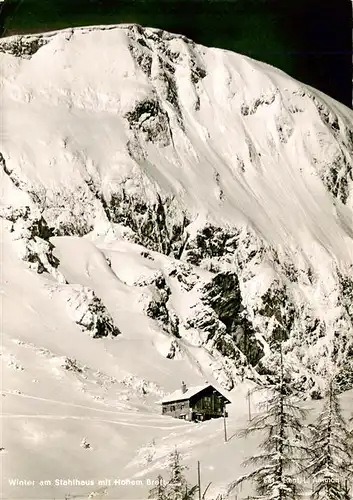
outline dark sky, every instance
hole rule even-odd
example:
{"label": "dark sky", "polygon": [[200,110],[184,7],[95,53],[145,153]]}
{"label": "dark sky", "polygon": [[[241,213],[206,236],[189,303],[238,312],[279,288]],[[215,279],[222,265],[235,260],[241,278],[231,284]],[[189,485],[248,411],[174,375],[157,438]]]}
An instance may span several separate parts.
{"label": "dark sky", "polygon": [[317,88],[347,105],[352,107],[352,5],[350,0],[197,0],[21,0],[7,0],[7,7],[2,9],[0,27],[3,34],[36,32],[78,25],[135,22],[142,25],[162,28],[173,32],[182,33],[195,41],[206,45],[229,49],[245,54],[278,67],[296,78]]}

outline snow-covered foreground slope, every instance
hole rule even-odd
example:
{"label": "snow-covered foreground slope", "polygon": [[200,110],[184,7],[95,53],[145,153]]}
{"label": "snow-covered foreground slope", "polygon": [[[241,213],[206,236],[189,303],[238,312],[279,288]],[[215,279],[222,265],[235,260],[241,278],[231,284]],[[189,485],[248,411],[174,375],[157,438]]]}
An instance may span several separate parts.
{"label": "snow-covered foreground slope", "polygon": [[[329,358],[334,358],[342,391],[353,388],[353,111],[269,66],[230,52],[198,46],[181,36],[131,25],[77,29],[42,35],[0,39],[2,128],[1,153],[2,360],[3,452],[6,498],[53,498],[66,493],[97,491],[96,486],[76,490],[35,486],[21,491],[10,485],[6,478],[33,479],[77,478],[82,480],[131,477],[149,469],[144,460],[158,467],[177,441],[190,448],[190,464],[202,456],[214,465],[223,454],[221,421],[198,427],[161,417],[157,401],[184,381],[197,386],[207,380],[229,391],[233,400],[234,428],[246,412],[242,379],[253,379],[276,372],[279,340],[295,384],[304,396],[318,397],[323,385]],[[229,467],[208,472],[219,489],[235,476],[231,458],[241,463],[240,443],[229,442]],[[110,498],[145,498],[147,487],[109,488]],[[209,438],[220,444],[209,452]],[[84,437],[92,448],[79,446]]]}

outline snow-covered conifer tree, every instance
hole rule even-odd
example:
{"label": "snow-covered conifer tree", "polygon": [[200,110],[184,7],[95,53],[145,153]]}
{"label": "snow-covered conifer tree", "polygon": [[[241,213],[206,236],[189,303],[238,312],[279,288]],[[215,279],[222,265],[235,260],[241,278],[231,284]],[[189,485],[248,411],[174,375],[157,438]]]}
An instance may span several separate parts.
{"label": "snow-covered conifer tree", "polygon": [[186,466],[181,463],[181,456],[178,450],[176,448],[170,455],[169,459],[170,479],[166,486],[166,492],[168,500],[192,500],[198,488],[197,486],[193,486],[189,485],[185,477],[184,472],[187,468]]}
{"label": "snow-covered conifer tree", "polygon": [[252,498],[268,500],[294,500],[299,498],[300,485],[297,481],[301,461],[308,451],[306,445],[303,421],[307,412],[299,406],[291,392],[285,373],[282,352],[280,348],[279,373],[278,379],[274,384],[262,386],[260,390],[270,391],[270,397],[258,405],[263,411],[250,422],[248,427],[239,433],[239,437],[246,437],[256,432],[267,434],[260,446],[260,452],[243,463],[243,465],[255,467],[253,471],[239,478],[230,484],[228,493],[234,490],[236,486],[246,481],[254,483],[256,494]]}
{"label": "snow-covered conifer tree", "polygon": [[312,482],[312,496],[313,500],[353,500],[353,494],[349,492],[353,490],[353,453],[351,436],[348,429],[347,423],[343,417],[340,405],[335,388],[334,380],[330,379],[326,392],[326,399],[322,410],[314,424],[310,426],[311,435],[310,442],[310,447],[312,454],[312,458],[305,471],[306,475]]}
{"label": "snow-covered conifer tree", "polygon": [[157,500],[166,500],[165,487],[163,477],[159,474],[156,481],[156,485],[149,491],[149,494],[148,499]]}
{"label": "snow-covered conifer tree", "polygon": [[156,486],[149,491],[149,498],[155,500],[193,500],[198,489],[198,485],[191,486],[186,479],[184,473],[187,467],[181,463],[181,456],[179,451],[176,448],[169,456],[169,468],[170,478],[166,484],[163,483],[163,478],[159,475],[156,481],[158,481]]}

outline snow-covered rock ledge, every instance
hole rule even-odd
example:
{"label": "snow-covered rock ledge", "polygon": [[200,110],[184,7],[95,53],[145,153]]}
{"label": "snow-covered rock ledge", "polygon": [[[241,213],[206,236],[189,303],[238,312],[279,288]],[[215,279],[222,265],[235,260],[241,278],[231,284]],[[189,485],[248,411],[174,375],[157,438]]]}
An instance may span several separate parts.
{"label": "snow-covered rock ledge", "polygon": [[68,284],[64,285],[47,285],[50,294],[58,297],[65,307],[68,315],[80,328],[82,331],[86,332],[94,338],[111,337],[115,337],[120,334],[119,329],[115,326],[112,318],[102,300],[98,298],[93,290],[88,287],[80,285],[73,285]]}

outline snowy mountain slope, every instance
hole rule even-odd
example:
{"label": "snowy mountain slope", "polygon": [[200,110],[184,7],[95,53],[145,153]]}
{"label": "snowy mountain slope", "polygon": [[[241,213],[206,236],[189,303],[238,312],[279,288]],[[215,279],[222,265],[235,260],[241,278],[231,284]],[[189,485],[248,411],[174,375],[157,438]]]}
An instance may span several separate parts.
{"label": "snowy mountain slope", "polygon": [[[69,478],[76,469],[82,479],[99,478],[124,469],[124,477],[142,472],[137,452],[155,438],[167,441],[166,449],[171,449],[174,429],[182,441],[187,424],[162,418],[156,400],[178,388],[182,378],[190,385],[200,385],[207,380],[237,396],[243,377],[253,379],[276,371],[278,340],[282,340],[285,360],[292,365],[293,380],[306,397],[319,397],[331,355],[335,360],[342,390],[353,388],[353,111],[269,66],[237,54],[199,46],[181,36],[133,25],[80,28],[47,34],[0,39],[2,129],[1,146],[2,355],[2,401],[6,428],[3,459],[7,477],[34,477],[29,464],[37,464],[36,480],[45,473]],[[127,493],[108,491],[112,498],[143,498],[147,491],[130,488]],[[27,498],[53,497],[58,491],[34,489]],[[191,442],[199,431],[207,447],[208,427],[201,431],[190,426]],[[24,493],[6,484],[8,498],[19,498]],[[221,435],[220,422],[214,422],[216,440]],[[79,447],[85,436],[93,449]],[[225,471],[220,483],[230,480]]]}
{"label": "snowy mountain slope", "polygon": [[[36,36],[12,37],[1,41],[4,132],[2,151],[5,219],[21,233],[25,219],[36,227],[37,244],[50,246],[41,250],[42,258],[52,260],[52,236],[87,235],[97,236],[111,233],[148,248],[212,271],[217,282],[217,272],[230,272],[219,286],[220,294],[234,285],[240,291],[229,300],[227,317],[217,314],[230,341],[215,341],[222,354],[243,344],[252,338],[251,347],[240,350],[256,364],[278,336],[289,336],[287,343],[295,364],[304,364],[306,380],[314,380],[321,367],[315,361],[327,351],[339,349],[338,358],[345,365],[351,348],[340,341],[352,332],[352,209],[353,205],[352,156],[353,145],[352,112],[340,104],[271,67],[230,52],[198,46],[183,37],[133,25],[77,29]],[[196,316],[188,325],[211,334]],[[234,316],[238,316],[242,331],[234,333]],[[342,384],[349,388],[353,382],[347,373]],[[71,275],[67,281],[87,285]],[[58,266],[41,262],[45,269]],[[30,260],[38,261],[32,248]],[[225,356],[234,363],[234,353]]]}
{"label": "snowy mountain slope", "polygon": [[[55,498],[70,494],[86,495],[100,489],[96,482],[105,478],[125,478],[124,468],[150,440],[161,439],[179,431],[184,432],[181,422],[163,418],[156,402],[167,392],[173,390],[182,373],[190,384],[198,384],[203,380],[195,369],[195,365],[184,359],[167,360],[170,341],[148,316],[138,313],[138,303],[134,314],[124,308],[124,316],[120,317],[120,310],[115,311],[114,320],[118,317],[124,333],[96,338],[76,324],[76,319],[67,310],[61,293],[63,285],[27,269],[27,264],[19,260],[13,251],[12,242],[4,229],[2,244],[2,334],[1,365],[2,369],[1,400],[1,442],[2,498]],[[78,265],[75,271],[79,280],[104,289],[112,275],[95,253],[89,276],[84,274],[89,262],[83,260],[84,252],[80,240],[64,242],[61,249],[63,255],[68,245],[78,255],[80,250],[83,273]],[[115,277],[115,291],[111,284],[110,297],[128,302],[126,289]],[[35,480],[35,486],[10,484],[10,479]],[[71,478],[89,482],[72,486],[64,480]],[[126,499],[126,488],[120,487],[118,496]],[[139,492],[133,489],[127,495],[139,498]],[[50,486],[40,484],[40,480],[53,480]],[[110,493],[110,498],[118,498],[116,489]],[[131,304],[138,298],[130,291]],[[89,449],[81,446],[85,439],[90,445]],[[69,276],[69,265],[62,270]],[[64,482],[55,485],[55,478]]]}
{"label": "snowy mountain slope", "polygon": [[[30,37],[11,37],[2,41],[4,128],[3,152],[5,217],[21,229],[22,220],[34,218],[44,240],[62,235],[106,234],[114,223],[124,225],[127,238],[152,249],[215,271],[226,269],[236,274],[240,292],[238,296],[265,349],[271,338],[292,331],[289,345],[305,331],[304,340],[320,349],[322,331],[327,338],[346,335],[352,328],[351,294],[352,290],[352,159],[353,139],[351,111],[312,89],[307,88],[273,68],[232,53],[197,46],[183,37],[137,26],[120,26],[107,28],[86,28]],[[52,247],[42,251],[49,260]]]}
{"label": "snowy mountain slope", "polygon": [[[253,437],[245,441],[236,437],[235,433],[247,425],[247,414],[246,387],[239,385],[232,395],[233,403],[227,425],[229,442],[224,443],[223,422],[218,420],[197,425],[157,415],[146,408],[132,409],[124,402],[109,401],[108,392],[113,393],[108,384],[94,385],[100,378],[85,370],[85,392],[80,391],[79,373],[67,371],[60,383],[60,394],[43,395],[44,386],[54,387],[53,378],[45,368],[46,363],[27,352],[26,359],[27,376],[21,378],[27,385],[20,386],[24,393],[3,392],[2,426],[6,429],[2,442],[4,449],[0,456],[3,474],[2,492],[3,498],[62,498],[66,495],[76,498],[125,499],[145,499],[158,473],[167,478],[167,456],[177,446],[189,467],[188,476],[190,482],[196,483],[197,471],[197,460],[201,460],[201,476],[203,490],[211,480],[212,484],[206,498],[211,499],[221,492],[225,491],[230,481],[245,472],[240,463],[256,451],[260,437]],[[350,416],[352,409],[352,391],[348,391],[341,397],[345,416]],[[10,485],[8,480],[16,478],[26,479],[36,482],[33,486]],[[13,347],[20,359],[28,348],[22,343]],[[305,405],[314,409],[311,418],[316,416],[322,402],[311,402]],[[37,370],[38,380],[30,382],[28,376],[28,369]],[[36,392],[43,396],[30,397],[30,385],[36,385]],[[38,368],[46,372],[46,381],[38,372]],[[243,497],[252,492],[245,487],[242,492]],[[98,396],[93,400],[88,400],[87,395],[92,396],[94,391]],[[45,479],[51,481],[51,485],[39,483]],[[256,410],[253,402],[251,406],[253,416]]]}

